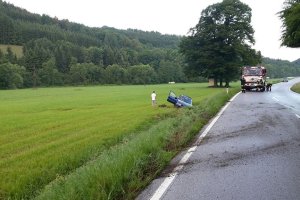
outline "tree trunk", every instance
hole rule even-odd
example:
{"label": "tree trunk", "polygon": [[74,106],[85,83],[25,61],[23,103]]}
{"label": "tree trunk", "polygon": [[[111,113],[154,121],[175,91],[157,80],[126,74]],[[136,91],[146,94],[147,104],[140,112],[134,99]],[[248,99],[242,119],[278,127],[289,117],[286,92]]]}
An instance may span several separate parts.
{"label": "tree trunk", "polygon": [[223,81],[221,77],[220,82],[220,87],[223,87]]}
{"label": "tree trunk", "polygon": [[37,78],[36,69],[34,66],[33,71],[33,88],[36,88]]}

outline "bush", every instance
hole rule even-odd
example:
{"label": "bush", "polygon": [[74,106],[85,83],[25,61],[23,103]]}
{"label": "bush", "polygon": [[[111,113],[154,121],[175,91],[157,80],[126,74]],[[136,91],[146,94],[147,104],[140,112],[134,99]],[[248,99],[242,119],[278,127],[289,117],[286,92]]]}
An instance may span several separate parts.
{"label": "bush", "polygon": [[0,65],[0,89],[9,89],[22,88],[23,86],[23,78],[25,74],[25,70],[26,71],[24,67],[14,64],[9,63],[5,63]]}

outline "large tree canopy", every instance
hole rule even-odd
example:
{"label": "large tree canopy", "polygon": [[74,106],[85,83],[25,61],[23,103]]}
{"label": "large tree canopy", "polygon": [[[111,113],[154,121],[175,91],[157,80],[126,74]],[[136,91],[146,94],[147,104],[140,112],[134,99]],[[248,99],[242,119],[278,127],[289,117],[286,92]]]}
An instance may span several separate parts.
{"label": "large tree canopy", "polygon": [[251,25],[251,8],[238,0],[224,0],[220,3],[214,4],[202,11],[199,22],[195,27],[191,29],[191,35],[184,38],[183,39],[180,45],[180,51],[183,53],[188,64],[187,68],[187,73],[191,75],[199,75],[208,77],[212,77],[220,81],[220,86],[225,80],[227,87],[230,81],[238,77],[239,73],[239,69],[241,65],[246,64],[250,65],[260,63],[261,55],[250,47],[255,43],[253,36],[254,31]]}
{"label": "large tree canopy", "polygon": [[285,3],[285,8],[280,13],[280,17],[283,23],[283,29],[282,36],[281,41],[282,39],[282,45],[285,46],[294,48],[295,47],[300,47],[300,0],[286,0]]}

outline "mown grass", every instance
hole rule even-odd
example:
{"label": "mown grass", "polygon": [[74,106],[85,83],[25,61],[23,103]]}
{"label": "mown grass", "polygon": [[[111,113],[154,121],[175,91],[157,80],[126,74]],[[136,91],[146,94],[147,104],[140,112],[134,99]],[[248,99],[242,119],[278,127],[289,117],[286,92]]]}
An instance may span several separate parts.
{"label": "mown grass", "polygon": [[300,83],[298,83],[296,84],[291,87],[291,90],[295,92],[300,94]]}
{"label": "mown grass", "polygon": [[[199,129],[220,107],[230,95],[226,94],[224,89],[208,89],[205,84],[176,84],[174,85],[127,86],[78,87],[32,89],[20,90],[0,91],[0,198],[25,199],[36,197],[42,199],[130,199],[161,170],[181,146],[185,144]],[[178,93],[185,93],[192,97],[196,106],[191,109],[176,109],[166,102],[167,93],[171,89]],[[158,95],[158,104],[166,104],[168,107],[151,107],[150,96],[153,89]]]}
{"label": "mown grass", "polygon": [[283,79],[279,78],[274,79],[276,78],[272,79],[268,79],[267,82],[270,83],[274,84],[282,82],[282,80]]}
{"label": "mown grass", "polygon": [[13,53],[16,54],[17,58],[21,58],[23,55],[23,47],[18,45],[6,45],[0,44],[0,49],[3,53],[7,53],[7,48],[10,47]]}

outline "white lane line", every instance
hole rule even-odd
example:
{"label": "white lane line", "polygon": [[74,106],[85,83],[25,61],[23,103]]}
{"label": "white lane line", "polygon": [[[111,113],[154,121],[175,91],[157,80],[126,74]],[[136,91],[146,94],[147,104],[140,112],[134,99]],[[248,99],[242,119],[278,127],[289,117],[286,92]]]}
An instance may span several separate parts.
{"label": "white lane line", "polygon": [[158,189],[157,189],[155,193],[150,199],[151,200],[159,200],[167,189],[171,184],[177,175],[177,171],[175,174],[171,174],[169,177],[165,178],[165,179]]}
{"label": "white lane line", "polygon": [[294,107],[287,105],[281,102],[280,101],[280,100],[275,97],[272,97],[272,99],[273,99],[279,103],[281,105],[287,108],[297,111]]}
{"label": "white lane line", "polygon": [[[297,111],[294,107],[281,103],[278,103],[281,105],[287,108]],[[271,98],[278,102],[280,102],[280,100],[275,97],[273,97]],[[300,118],[300,116],[298,114],[294,113],[299,120]]]}
{"label": "white lane line", "polygon": [[183,169],[184,165],[185,164],[186,164],[191,155],[194,153],[197,147],[203,139],[208,133],[213,126],[217,121],[222,114],[229,105],[241,92],[239,92],[229,100],[229,101],[219,112],[210,123],[202,133],[199,137],[195,143],[187,152],[182,158],[179,163],[177,167],[175,167],[171,174],[166,178],[164,180],[156,191],[150,199],[151,200],[158,200],[163,196],[166,191],[170,186],[177,176],[179,172]]}
{"label": "white lane line", "polygon": [[279,102],[279,101],[276,97],[272,97],[275,101]]}

